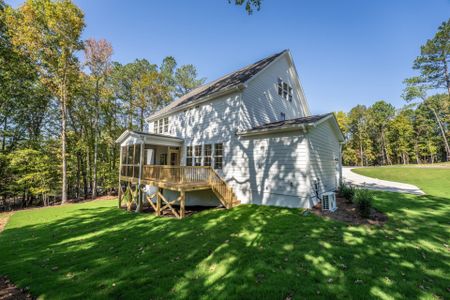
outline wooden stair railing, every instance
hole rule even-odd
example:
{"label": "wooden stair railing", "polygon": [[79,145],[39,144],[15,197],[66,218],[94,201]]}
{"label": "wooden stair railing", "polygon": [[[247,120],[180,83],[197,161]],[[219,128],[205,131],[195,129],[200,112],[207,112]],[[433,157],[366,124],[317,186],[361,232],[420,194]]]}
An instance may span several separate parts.
{"label": "wooden stair railing", "polygon": [[178,166],[156,165],[143,166],[143,179],[151,181],[183,185],[209,185],[214,193],[226,208],[230,208],[239,203],[232,189],[218,174],[211,166]]}
{"label": "wooden stair railing", "polygon": [[239,204],[234,193],[232,189],[228,185],[217,173],[213,168],[210,168],[210,174],[209,181],[212,190],[226,208],[232,208],[235,204]]}

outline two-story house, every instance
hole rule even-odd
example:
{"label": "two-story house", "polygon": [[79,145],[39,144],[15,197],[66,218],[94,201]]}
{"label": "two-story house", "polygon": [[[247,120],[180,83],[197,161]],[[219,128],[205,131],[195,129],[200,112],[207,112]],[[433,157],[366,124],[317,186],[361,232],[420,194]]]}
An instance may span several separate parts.
{"label": "two-story house", "polygon": [[321,193],[337,189],[341,171],[341,148],[344,138],[333,114],[311,115],[291,54],[285,50],[197,88],[176,100],[147,118],[149,132],[125,131],[116,141],[121,144],[121,180],[147,186],[146,192],[149,200],[162,197],[164,203],[187,205],[217,205],[221,202],[228,207],[236,203],[244,203],[309,208],[316,203]]}

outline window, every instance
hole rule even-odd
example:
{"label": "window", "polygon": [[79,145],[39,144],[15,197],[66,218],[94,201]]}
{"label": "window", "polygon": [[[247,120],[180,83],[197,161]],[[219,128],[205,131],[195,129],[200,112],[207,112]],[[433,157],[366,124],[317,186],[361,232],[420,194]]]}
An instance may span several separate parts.
{"label": "window", "polygon": [[287,120],[286,119],[286,114],[283,112],[281,112],[280,115],[281,121]]}
{"label": "window", "polygon": [[160,165],[167,165],[167,153],[163,153],[161,154],[160,155]]}
{"label": "window", "polygon": [[293,90],[291,86],[289,86],[289,84],[285,82],[280,78],[279,77],[277,85],[278,95],[287,100],[292,101],[293,96]]}
{"label": "window", "polygon": [[211,166],[211,161],[212,149],[212,145],[210,144],[205,144],[204,147],[204,166]]}
{"label": "window", "polygon": [[215,144],[214,149],[214,168],[217,169],[222,169],[223,165],[223,144],[221,143],[217,143],[219,144]]}
{"label": "window", "polygon": [[163,132],[166,133],[169,131],[168,128],[168,117],[167,117],[163,119]]}
{"label": "window", "polygon": [[192,161],[193,163],[192,156],[192,148],[194,147],[190,146],[187,146],[186,151],[186,166],[192,166]]}
{"label": "window", "polygon": [[283,82],[281,78],[278,78],[278,93],[281,97],[282,94],[283,88]]}
{"label": "window", "polygon": [[195,146],[194,147],[194,165],[197,166],[201,166],[201,164],[202,156],[201,158],[202,152],[202,147],[201,145],[197,145]]}
{"label": "window", "polygon": [[282,95],[284,99],[287,99],[288,97],[288,84],[284,82],[283,83],[283,95]]}
{"label": "window", "polygon": [[169,122],[168,117],[165,117],[165,118],[154,121],[153,126],[154,127],[153,130],[154,133],[160,133],[158,134],[164,133],[168,133],[169,131]]}

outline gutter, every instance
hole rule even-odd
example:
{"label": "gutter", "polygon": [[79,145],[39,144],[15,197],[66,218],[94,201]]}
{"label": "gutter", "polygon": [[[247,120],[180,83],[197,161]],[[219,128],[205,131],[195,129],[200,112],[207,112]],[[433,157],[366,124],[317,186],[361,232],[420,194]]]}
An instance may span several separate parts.
{"label": "gutter", "polygon": [[260,135],[268,133],[288,132],[302,130],[300,131],[307,132],[307,128],[306,128],[305,124],[292,124],[294,125],[280,126],[281,127],[268,128],[244,130],[245,131],[236,132],[236,135],[241,136],[251,136]]}

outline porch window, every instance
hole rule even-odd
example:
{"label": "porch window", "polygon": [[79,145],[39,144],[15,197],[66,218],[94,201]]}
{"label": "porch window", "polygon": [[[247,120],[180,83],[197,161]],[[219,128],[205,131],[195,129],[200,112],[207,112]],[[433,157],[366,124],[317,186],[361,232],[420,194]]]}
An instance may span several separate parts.
{"label": "porch window", "polygon": [[160,156],[160,165],[167,165],[167,153],[161,153]]}
{"label": "porch window", "polygon": [[202,154],[202,147],[201,145],[198,145],[194,146],[194,156],[195,156],[194,160],[195,166],[201,166]]}
{"label": "porch window", "polygon": [[212,152],[212,145],[210,144],[205,144],[204,147],[204,166],[211,166],[211,164],[212,158],[211,160]]}
{"label": "porch window", "polygon": [[190,146],[187,146],[186,149],[186,166],[192,166],[193,158],[192,156],[193,152],[192,154],[192,148],[194,147]]}
{"label": "porch window", "polygon": [[214,147],[214,168],[217,169],[222,169],[223,165],[223,144],[221,143],[216,143]]}

